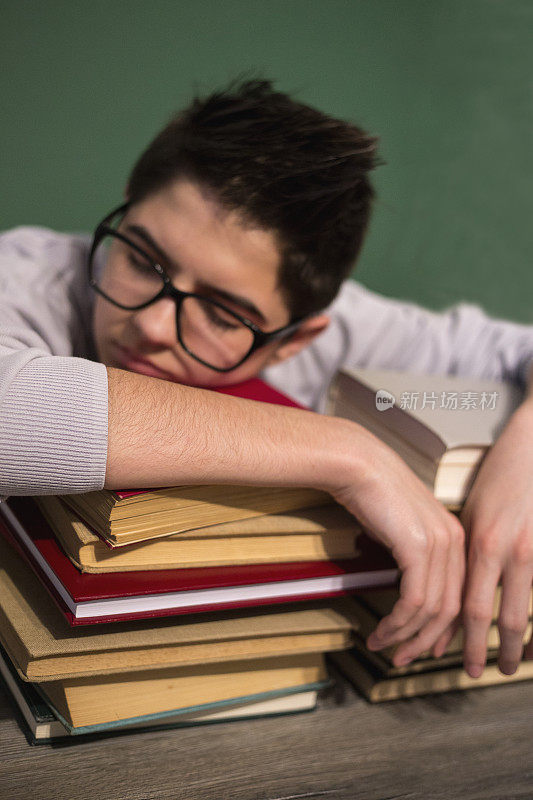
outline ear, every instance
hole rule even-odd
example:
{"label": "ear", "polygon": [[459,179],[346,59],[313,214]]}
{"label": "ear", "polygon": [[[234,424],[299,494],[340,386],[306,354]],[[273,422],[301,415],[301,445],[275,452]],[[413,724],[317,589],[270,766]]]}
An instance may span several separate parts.
{"label": "ear", "polygon": [[325,314],[319,314],[304,321],[298,329],[280,342],[277,347],[266,362],[266,366],[274,365],[294,356],[309,344],[318,335],[325,331],[330,322],[330,318]]}

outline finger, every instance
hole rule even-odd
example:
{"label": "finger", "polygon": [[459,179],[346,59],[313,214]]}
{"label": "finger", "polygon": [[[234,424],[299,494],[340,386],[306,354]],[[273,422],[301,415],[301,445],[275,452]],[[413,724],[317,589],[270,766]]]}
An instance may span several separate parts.
{"label": "finger", "polygon": [[528,611],[528,615],[530,618],[529,626],[531,631],[528,642],[524,648],[523,659],[533,660],[533,625],[531,619],[533,616],[533,586],[530,594]]}
{"label": "finger", "polygon": [[406,623],[417,613],[424,603],[427,577],[427,556],[421,552],[417,552],[415,560],[411,557],[407,566],[403,568],[401,557],[396,556],[400,569],[404,569],[399,586],[400,597],[389,614],[382,619],[376,628],[369,636],[366,643],[369,649],[380,649],[385,646],[381,644],[382,636]]}
{"label": "finger", "polygon": [[469,560],[466,591],[463,609],[463,622],[465,637],[463,655],[464,668],[470,677],[477,678],[482,674],[486,662],[488,630],[492,622],[495,592],[500,575],[500,566],[497,560],[482,554],[478,551],[471,549]]}
{"label": "finger", "polygon": [[434,621],[441,609],[444,590],[446,586],[447,571],[449,558],[449,550],[448,546],[449,538],[446,532],[435,536],[431,552],[426,584],[426,596],[422,607],[403,625],[387,631],[380,636],[381,647],[387,647],[401,642],[405,644],[407,640],[412,642],[414,637],[430,623]]}
{"label": "finger", "polygon": [[439,614],[421,629],[415,639],[406,642],[394,653],[393,662],[396,666],[405,665],[432,647],[450,628],[456,621],[461,610],[461,600],[464,581],[465,567],[465,556],[462,536],[461,539],[454,539],[449,550],[444,589],[442,596]]}
{"label": "finger", "polygon": [[432,651],[434,657],[439,658],[444,654],[459,630],[462,623],[460,617],[456,617],[450,624],[436,642]]}
{"label": "finger", "polygon": [[525,660],[533,660],[533,627],[532,632],[530,636],[529,640],[524,649],[523,658]]}
{"label": "finger", "polygon": [[[460,604],[459,612],[436,642],[433,649],[433,654],[435,658],[440,658],[447,650],[463,625],[463,605],[465,593],[466,555],[464,543],[464,538],[460,550],[461,554],[460,563],[460,580],[461,588],[459,606]],[[455,643],[461,646],[457,648],[462,650],[463,646],[463,641]]]}
{"label": "finger", "polygon": [[523,641],[528,622],[528,613],[533,571],[529,564],[518,565],[514,563],[505,570],[502,576],[502,593],[500,609],[498,617],[498,627],[500,639],[500,648],[498,660],[498,667],[503,674],[512,675],[516,670],[522,657]]}

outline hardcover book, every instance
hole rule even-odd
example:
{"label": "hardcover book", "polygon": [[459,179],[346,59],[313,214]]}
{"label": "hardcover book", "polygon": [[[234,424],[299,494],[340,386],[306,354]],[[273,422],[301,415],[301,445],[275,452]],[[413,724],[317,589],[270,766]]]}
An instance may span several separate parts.
{"label": "hardcover book", "polygon": [[387,370],[345,369],[339,371],[329,389],[326,413],[351,419],[369,430],[398,453],[441,502],[451,510],[458,510],[464,502],[484,456],[521,400],[519,389],[512,384],[448,375],[424,375]]}
{"label": "hardcover book", "polygon": [[220,566],[348,559],[357,556],[357,538],[363,530],[355,518],[339,505],[332,504],[290,513],[266,515],[236,522],[220,524],[120,547],[110,547],[109,543],[90,528],[61,498],[50,495],[34,498],[65,552],[80,571],[96,573],[142,570]]}
{"label": "hardcover book", "polygon": [[480,678],[471,678],[461,666],[453,666],[422,672],[413,672],[391,677],[384,676],[379,669],[372,665],[359,649],[351,651],[331,654],[330,658],[337,667],[370,702],[379,702],[428,694],[435,694],[455,690],[472,689],[512,683],[533,678],[533,661],[522,661],[514,674],[510,675],[501,674],[496,663],[488,663]]}
{"label": "hardcover book", "polygon": [[154,670],[47,682],[36,685],[68,729],[88,729],[116,722],[131,723],[141,719],[160,718],[162,714],[174,715],[180,711],[192,713],[207,705],[244,701],[248,698],[266,692],[274,694],[305,686],[316,685],[325,680],[327,675],[322,654],[301,654],[297,655],[181,667],[173,667]]}
{"label": "hardcover book", "polygon": [[398,576],[397,566],[388,552],[364,534],[359,537],[357,558],[350,560],[201,568],[95,574],[80,573],[61,549],[53,533],[33,502],[27,498],[11,498],[0,506],[0,533],[18,548],[71,624],[85,624],[215,610],[242,608],[250,606],[346,595],[355,589],[395,584]]}
{"label": "hardcover book", "polygon": [[[372,703],[400,698],[501,684],[533,678],[533,661],[522,661],[516,673],[510,676],[502,674],[498,669],[497,660],[500,642],[497,624],[501,595],[501,587],[497,587],[493,610],[493,620],[487,639],[487,665],[480,678],[471,678],[463,668],[463,632],[460,628],[440,658],[432,657],[429,650],[405,666],[394,666],[392,659],[396,646],[377,651],[369,651],[365,643],[368,636],[376,627],[382,617],[390,613],[399,596],[397,591],[391,590],[364,593],[351,599],[356,626],[353,648],[349,651],[331,654],[331,660]],[[533,627],[530,620],[523,638],[524,644],[528,642]],[[529,611],[531,620],[533,596],[532,589]]]}
{"label": "hardcover book", "polygon": [[77,629],[69,625],[30,568],[4,538],[0,536],[0,641],[23,680],[40,682],[155,669],[309,653],[323,653],[352,646],[354,621],[343,600],[316,601],[312,604],[288,604],[282,607],[193,615],[185,620],[169,618],[104,624]]}
{"label": "hardcover book", "polygon": [[21,680],[4,650],[0,646],[0,684],[7,692],[18,711],[23,730],[31,744],[44,744],[53,742],[70,741],[75,737],[82,741],[91,738],[147,731],[166,730],[178,728],[311,711],[316,705],[318,691],[331,685],[329,678],[310,684],[298,685],[279,690],[263,691],[254,695],[233,698],[223,701],[203,704],[191,711],[185,708],[175,712],[162,712],[125,720],[118,720],[98,725],[73,728],[66,720],[62,722],[58,711],[32,683]]}

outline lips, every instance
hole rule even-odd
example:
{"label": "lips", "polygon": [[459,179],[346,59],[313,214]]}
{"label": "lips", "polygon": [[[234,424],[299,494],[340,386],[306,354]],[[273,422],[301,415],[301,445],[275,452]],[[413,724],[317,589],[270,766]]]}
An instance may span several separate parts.
{"label": "lips", "polygon": [[174,376],[158,368],[148,360],[117,344],[117,347],[121,367],[127,370],[133,371],[153,377],[156,377],[167,380],[173,380]]}

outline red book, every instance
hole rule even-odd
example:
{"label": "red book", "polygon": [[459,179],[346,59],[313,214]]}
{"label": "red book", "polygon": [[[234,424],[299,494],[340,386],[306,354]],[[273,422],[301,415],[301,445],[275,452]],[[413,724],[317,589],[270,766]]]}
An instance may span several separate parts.
{"label": "red book", "polygon": [[29,563],[57,603],[71,625],[86,624],[240,608],[345,595],[357,590],[395,585],[399,575],[396,563],[388,552],[372,539],[363,534],[358,540],[359,556],[353,560],[334,562],[316,562],[181,569],[95,574],[80,573],[63,552],[46,520],[30,498],[13,497],[0,506],[0,532],[10,541]]}

